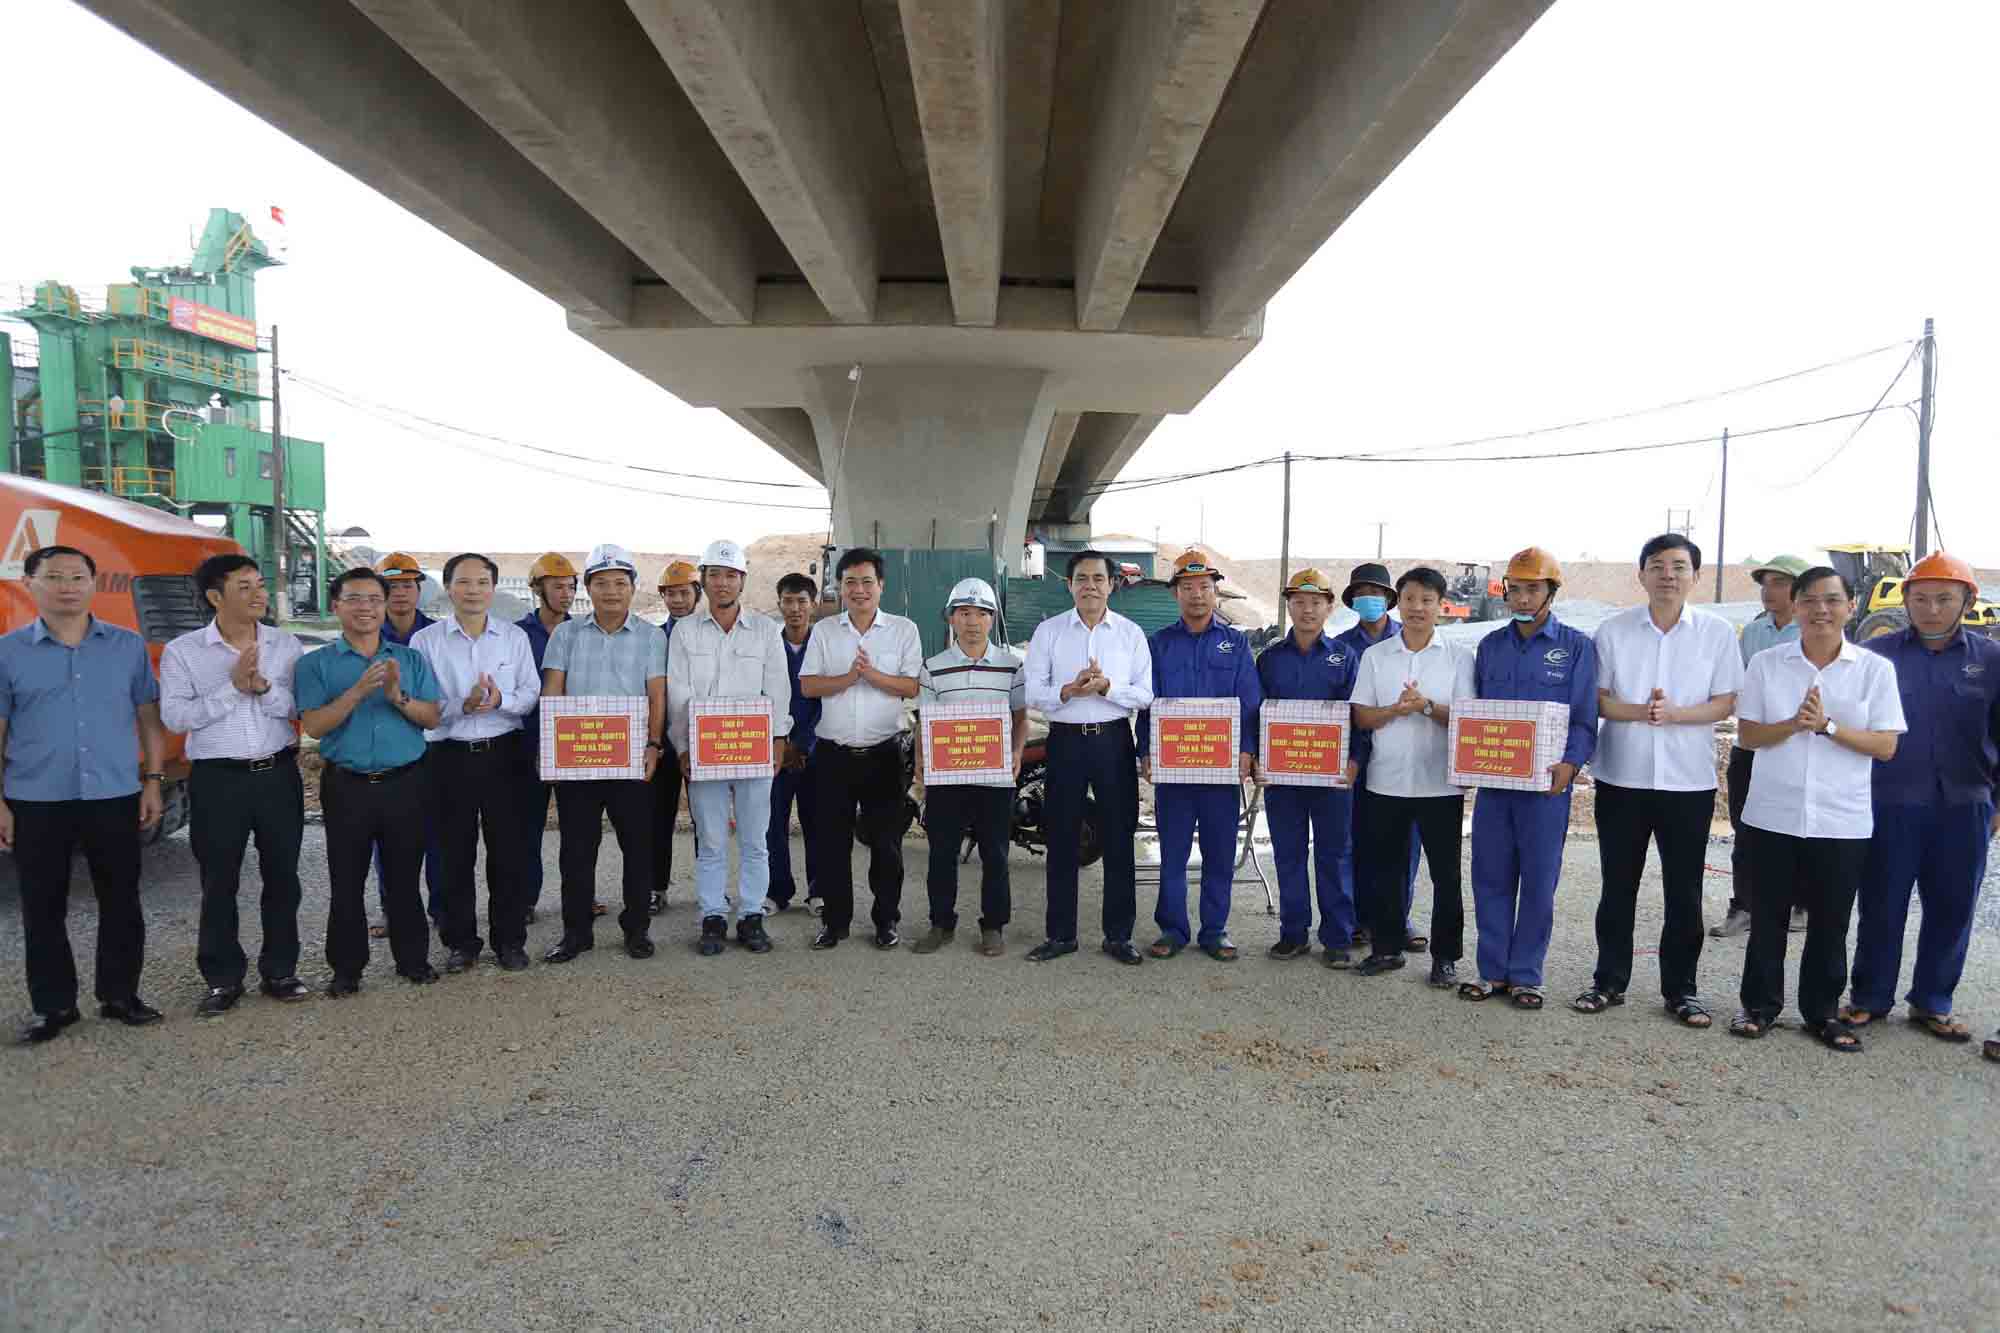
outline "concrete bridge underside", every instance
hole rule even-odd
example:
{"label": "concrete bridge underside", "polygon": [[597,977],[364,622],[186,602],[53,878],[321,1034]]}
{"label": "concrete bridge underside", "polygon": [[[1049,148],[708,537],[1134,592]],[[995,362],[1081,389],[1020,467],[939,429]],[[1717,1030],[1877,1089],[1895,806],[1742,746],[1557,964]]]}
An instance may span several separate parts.
{"label": "concrete bridge underside", "polygon": [[690,403],[717,407],[833,491],[839,539],[983,547],[993,515],[1005,550],[1028,528],[1075,531],[1087,524],[1096,487],[1116,476],[1164,414],[1188,412],[1259,340],[1265,303],[1545,9],[1551,0],[563,0],[79,0],[85,6],[561,304],[574,331]]}

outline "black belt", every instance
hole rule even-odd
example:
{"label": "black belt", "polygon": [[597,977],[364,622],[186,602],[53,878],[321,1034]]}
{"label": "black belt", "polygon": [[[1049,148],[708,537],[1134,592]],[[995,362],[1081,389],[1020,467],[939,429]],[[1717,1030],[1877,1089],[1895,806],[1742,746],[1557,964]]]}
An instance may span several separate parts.
{"label": "black belt", "polygon": [[298,752],[296,746],[288,748],[257,759],[229,758],[208,758],[193,760],[193,765],[254,772],[273,771],[280,763],[294,761]]}
{"label": "black belt", "polygon": [[1128,721],[1121,719],[1101,722],[1083,723],[1076,723],[1053,721],[1048,724],[1051,733],[1059,732],[1083,735],[1087,736],[1116,731],[1130,735],[1130,725]]}
{"label": "black belt", "polygon": [[828,740],[821,736],[816,742],[815,748],[827,746],[835,750],[853,754],[869,754],[896,745],[898,738],[892,737],[883,741],[863,746],[849,745]]}
{"label": "black belt", "polygon": [[510,732],[500,736],[467,741],[449,739],[432,742],[433,745],[450,747],[474,754],[481,754],[501,751],[506,744],[514,740],[520,733]]}
{"label": "black belt", "polygon": [[338,764],[330,765],[333,769],[347,776],[368,784],[378,784],[394,779],[410,772],[421,765],[422,759],[394,768],[371,772],[352,769]]}

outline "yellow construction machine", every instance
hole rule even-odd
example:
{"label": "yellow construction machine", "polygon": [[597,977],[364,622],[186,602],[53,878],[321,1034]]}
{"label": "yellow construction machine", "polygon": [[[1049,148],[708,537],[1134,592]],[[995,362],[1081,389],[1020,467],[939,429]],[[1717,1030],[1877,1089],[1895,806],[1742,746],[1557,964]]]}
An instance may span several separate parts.
{"label": "yellow construction machine", "polygon": [[[1844,575],[1855,590],[1855,610],[1846,631],[1849,638],[1858,642],[1898,633],[1910,624],[1903,602],[1903,590],[1911,569],[1911,553],[1909,547],[1855,544],[1824,547],[1827,564]],[[1963,625],[1991,637],[2000,637],[2000,606],[1979,597],[1965,615]]]}

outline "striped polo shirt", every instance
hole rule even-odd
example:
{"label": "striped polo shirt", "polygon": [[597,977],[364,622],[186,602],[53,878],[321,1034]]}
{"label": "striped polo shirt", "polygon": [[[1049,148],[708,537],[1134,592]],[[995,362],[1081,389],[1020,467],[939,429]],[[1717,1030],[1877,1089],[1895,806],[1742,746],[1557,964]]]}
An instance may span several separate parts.
{"label": "striped polo shirt", "polygon": [[984,655],[976,660],[967,656],[954,640],[938,653],[925,660],[919,674],[920,704],[972,702],[1004,698],[1012,711],[1024,711],[1027,706],[1023,659],[1006,646],[990,642]]}

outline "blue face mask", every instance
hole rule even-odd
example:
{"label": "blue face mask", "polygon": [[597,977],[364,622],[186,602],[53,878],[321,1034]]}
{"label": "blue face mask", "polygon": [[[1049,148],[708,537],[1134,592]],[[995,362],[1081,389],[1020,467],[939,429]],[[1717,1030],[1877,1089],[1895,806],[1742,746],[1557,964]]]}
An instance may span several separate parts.
{"label": "blue face mask", "polygon": [[1538,618],[1537,613],[1524,613],[1514,612],[1512,615],[1512,620],[1517,623],[1531,623]]}
{"label": "blue face mask", "polygon": [[1373,623],[1380,620],[1386,615],[1388,603],[1386,596],[1372,595],[1359,595],[1354,598],[1352,605],[1357,614],[1364,623]]}

